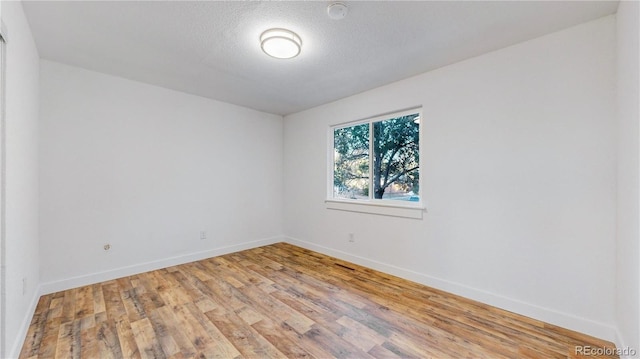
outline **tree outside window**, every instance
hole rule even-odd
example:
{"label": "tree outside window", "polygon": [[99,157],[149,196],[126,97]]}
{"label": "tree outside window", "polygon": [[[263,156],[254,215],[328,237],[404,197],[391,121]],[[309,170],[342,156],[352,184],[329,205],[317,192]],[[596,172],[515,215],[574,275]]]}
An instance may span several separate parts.
{"label": "tree outside window", "polygon": [[419,201],[419,152],[420,130],[420,112],[415,110],[408,113],[394,114],[363,123],[333,128],[333,198],[357,200],[388,200]]}

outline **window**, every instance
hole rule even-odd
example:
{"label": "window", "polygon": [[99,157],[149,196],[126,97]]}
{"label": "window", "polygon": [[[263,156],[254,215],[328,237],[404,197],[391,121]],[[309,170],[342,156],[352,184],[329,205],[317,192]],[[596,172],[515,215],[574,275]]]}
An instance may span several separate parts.
{"label": "window", "polygon": [[421,109],[413,109],[360,121],[333,126],[330,130],[331,144],[330,153],[330,172],[328,202],[337,201],[362,205],[369,205],[416,208],[421,205],[420,188],[420,133]]}

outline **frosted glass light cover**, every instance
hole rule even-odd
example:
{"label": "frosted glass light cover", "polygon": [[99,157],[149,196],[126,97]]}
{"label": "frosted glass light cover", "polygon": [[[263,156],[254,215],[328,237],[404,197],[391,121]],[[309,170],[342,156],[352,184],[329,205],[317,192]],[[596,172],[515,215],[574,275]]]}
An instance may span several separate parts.
{"label": "frosted glass light cover", "polygon": [[302,43],[300,37],[291,31],[284,29],[269,29],[260,35],[260,39],[262,50],[268,55],[280,59],[286,59],[296,57],[300,52]]}

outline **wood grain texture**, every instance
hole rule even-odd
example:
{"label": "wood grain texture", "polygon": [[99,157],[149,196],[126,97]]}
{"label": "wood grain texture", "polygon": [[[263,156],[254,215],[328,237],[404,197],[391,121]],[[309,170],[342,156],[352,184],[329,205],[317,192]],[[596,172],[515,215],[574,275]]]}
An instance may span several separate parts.
{"label": "wood grain texture", "polygon": [[267,246],[42,296],[30,326],[19,358],[352,358],[581,358],[579,347],[614,348],[612,343],[545,323],[285,243]]}

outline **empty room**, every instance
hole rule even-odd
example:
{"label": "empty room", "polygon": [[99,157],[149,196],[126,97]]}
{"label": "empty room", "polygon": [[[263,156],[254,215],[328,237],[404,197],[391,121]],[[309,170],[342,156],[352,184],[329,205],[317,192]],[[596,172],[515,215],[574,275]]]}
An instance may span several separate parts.
{"label": "empty room", "polygon": [[7,1],[0,1],[0,358],[640,358],[640,1]]}

